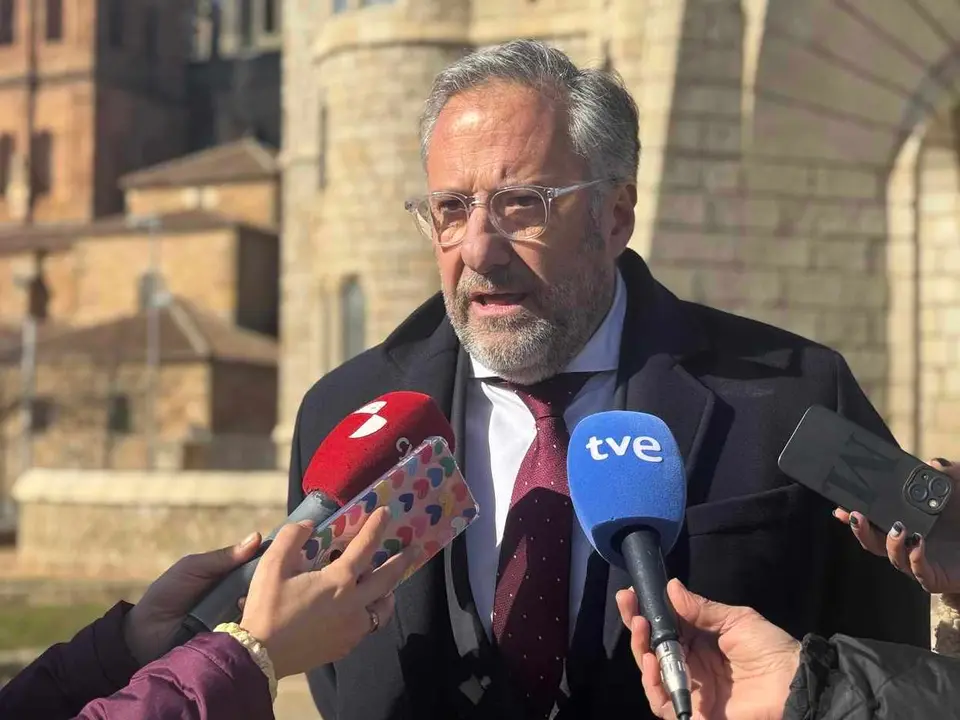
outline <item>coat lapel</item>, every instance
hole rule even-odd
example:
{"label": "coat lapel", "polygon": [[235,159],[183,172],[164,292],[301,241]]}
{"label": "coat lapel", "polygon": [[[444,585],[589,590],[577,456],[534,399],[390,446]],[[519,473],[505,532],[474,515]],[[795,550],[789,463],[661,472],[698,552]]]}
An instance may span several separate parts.
{"label": "coat lapel", "polygon": [[[677,298],[653,279],[645,263],[629,249],[621,259],[620,267],[628,290],[628,303],[623,333],[619,371],[620,404],[623,409],[651,414],[663,420],[670,429],[684,458],[689,493],[690,481],[696,474],[698,457],[712,414],[715,396],[684,368],[683,363],[710,350],[706,335]],[[613,597],[615,591],[630,586],[629,576],[622,570],[611,568],[608,583],[608,594],[603,637],[605,652],[610,659],[624,629]],[[686,544],[682,535],[674,552]],[[667,566],[674,566],[672,554]]]}
{"label": "coat lapel", "polygon": [[[481,718],[494,714],[505,719],[523,717],[523,712],[502,672],[476,610],[469,583],[465,534],[461,534],[444,551],[408,580],[396,605],[397,625],[402,628],[401,639],[417,634],[428,634],[428,625],[447,613],[460,662],[445,669],[455,680],[456,691],[451,699],[460,716]],[[435,299],[395,332],[395,336],[409,335],[417,326],[410,322],[422,314],[421,321],[425,326],[428,318],[434,322],[435,331],[423,342],[395,348],[391,356],[402,370],[403,388],[431,395],[450,420],[456,442],[454,454],[459,466],[464,468],[465,452],[465,408],[469,361],[443,311],[442,301]]]}

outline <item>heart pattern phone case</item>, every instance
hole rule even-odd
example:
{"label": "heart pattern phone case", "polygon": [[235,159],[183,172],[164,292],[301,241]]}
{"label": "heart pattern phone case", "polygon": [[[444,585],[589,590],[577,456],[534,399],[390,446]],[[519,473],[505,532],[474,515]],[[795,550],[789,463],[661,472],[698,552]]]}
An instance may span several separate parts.
{"label": "heart pattern phone case", "polygon": [[424,552],[402,579],[407,579],[469,526],[477,516],[479,509],[444,438],[434,437],[426,440],[395,467],[317,529],[304,546],[304,557],[307,571],[320,569],[337,559],[362,526],[362,521],[380,506],[390,507],[391,516],[381,546],[373,556],[372,565],[374,569],[409,545],[419,545]]}

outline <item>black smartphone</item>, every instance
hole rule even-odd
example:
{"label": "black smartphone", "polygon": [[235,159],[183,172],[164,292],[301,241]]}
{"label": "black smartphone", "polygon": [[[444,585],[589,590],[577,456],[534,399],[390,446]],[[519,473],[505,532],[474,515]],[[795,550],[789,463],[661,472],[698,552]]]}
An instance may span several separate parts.
{"label": "black smartphone", "polygon": [[785,474],[841,507],[864,515],[885,534],[897,520],[902,522],[910,533],[928,534],[952,496],[953,483],[950,477],[827,408],[814,405],[807,410],[780,455],[778,465]]}

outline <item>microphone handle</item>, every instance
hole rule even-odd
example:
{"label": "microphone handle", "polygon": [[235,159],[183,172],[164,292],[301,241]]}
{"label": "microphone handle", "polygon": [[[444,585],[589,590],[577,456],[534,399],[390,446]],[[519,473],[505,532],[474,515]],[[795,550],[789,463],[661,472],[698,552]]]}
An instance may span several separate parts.
{"label": "microphone handle", "polygon": [[[261,558],[282,526],[273,530],[262,542],[254,557],[232,571],[207,593],[187,615],[173,641],[173,648],[190,640],[195,634],[211,631],[221,623],[238,622],[242,615],[238,605],[239,600],[247,595],[254,574]],[[340,504],[318,491],[309,494],[289,516],[283,524],[294,523],[310,519],[315,527],[324,523],[340,509]]]}
{"label": "microphone handle", "polygon": [[649,528],[640,528],[629,532],[624,538],[621,549],[639,604],[640,614],[650,623],[650,646],[653,651],[665,640],[680,640],[675,614],[666,594],[666,587],[668,580],[661,552],[658,532]]}
{"label": "microphone handle", "polygon": [[675,614],[666,593],[667,576],[660,547],[659,533],[650,528],[641,528],[631,531],[624,538],[620,548],[638,600],[640,613],[650,624],[650,645],[657,657],[663,682],[671,698],[677,717],[681,720],[690,720],[693,716],[692,698],[689,678]]}

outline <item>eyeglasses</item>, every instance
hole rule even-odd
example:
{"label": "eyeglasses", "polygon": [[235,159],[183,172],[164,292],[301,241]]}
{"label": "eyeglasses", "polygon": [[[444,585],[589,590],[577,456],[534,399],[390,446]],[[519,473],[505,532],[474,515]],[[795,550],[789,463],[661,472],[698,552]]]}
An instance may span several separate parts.
{"label": "eyeglasses", "polygon": [[493,192],[485,203],[472,196],[451,192],[434,192],[425,197],[407,200],[404,205],[405,209],[413,215],[419,230],[425,237],[443,247],[450,247],[462,241],[470,214],[475,207],[487,207],[493,226],[500,234],[511,240],[531,240],[540,236],[546,229],[553,200],[576,191],[602,183],[605,179],[582,182],[564,187],[548,187],[529,185],[503,187]]}

